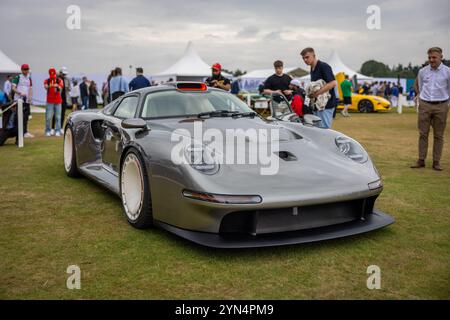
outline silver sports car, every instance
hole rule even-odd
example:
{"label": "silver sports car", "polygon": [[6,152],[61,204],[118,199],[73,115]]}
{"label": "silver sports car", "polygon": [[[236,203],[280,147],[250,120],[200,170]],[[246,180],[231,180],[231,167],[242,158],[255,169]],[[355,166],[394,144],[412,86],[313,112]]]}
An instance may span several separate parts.
{"label": "silver sports car", "polygon": [[120,196],[127,221],[135,228],[160,227],[188,240],[211,247],[238,248],[295,244],[349,236],[381,228],[395,222],[392,217],[374,209],[374,202],[383,189],[380,176],[366,151],[358,142],[336,131],[316,127],[314,117],[291,121],[284,121],[276,118],[263,119],[238,98],[222,90],[206,87],[203,83],[175,82],[130,92],[114,101],[101,110],[88,110],[71,113],[65,126],[64,145],[64,168],[69,177],[86,176]]}

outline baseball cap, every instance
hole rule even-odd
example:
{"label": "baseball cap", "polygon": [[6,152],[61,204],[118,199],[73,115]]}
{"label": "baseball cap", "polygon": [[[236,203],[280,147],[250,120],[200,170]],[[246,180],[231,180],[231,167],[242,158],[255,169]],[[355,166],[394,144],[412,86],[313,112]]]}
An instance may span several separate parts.
{"label": "baseball cap", "polygon": [[21,70],[29,70],[29,65],[27,64],[23,64],[22,63]]}
{"label": "baseball cap", "polygon": [[61,71],[62,74],[67,75],[68,73],[67,68],[63,66],[60,71]]}
{"label": "baseball cap", "polygon": [[292,79],[290,82],[290,84],[298,87],[301,87],[301,84],[299,80],[297,79]]}
{"label": "baseball cap", "polygon": [[221,67],[222,68],[220,64],[218,63],[216,63],[212,65],[212,69],[215,69],[221,71]]}

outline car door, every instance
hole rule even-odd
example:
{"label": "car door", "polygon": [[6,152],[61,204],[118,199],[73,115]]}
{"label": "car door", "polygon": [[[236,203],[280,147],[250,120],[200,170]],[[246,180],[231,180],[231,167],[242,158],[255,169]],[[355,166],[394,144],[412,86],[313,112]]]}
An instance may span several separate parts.
{"label": "car door", "polygon": [[102,148],[102,161],[105,167],[115,173],[119,173],[120,158],[123,147],[122,139],[123,131],[124,130],[121,125],[122,120],[130,118],[134,118],[138,107],[139,96],[137,95],[128,95],[123,98],[122,99],[112,115],[106,116],[102,126],[104,130],[104,136]]}
{"label": "car door", "polygon": [[295,114],[292,109],[289,102],[284,95],[276,93],[275,93],[271,95],[271,100],[269,104],[271,115],[272,118],[282,120],[284,121],[289,119],[290,118]]}

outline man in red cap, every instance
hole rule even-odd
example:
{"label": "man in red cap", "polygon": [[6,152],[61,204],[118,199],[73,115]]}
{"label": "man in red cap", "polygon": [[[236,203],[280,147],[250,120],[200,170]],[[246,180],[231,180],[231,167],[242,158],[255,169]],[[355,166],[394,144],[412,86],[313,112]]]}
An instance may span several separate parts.
{"label": "man in red cap", "polygon": [[12,93],[14,93],[14,101],[18,101],[19,99],[23,99],[23,130],[25,138],[32,138],[35,136],[28,132],[28,121],[30,114],[30,105],[32,97],[32,81],[30,76],[29,69],[30,69],[28,64],[23,64],[21,67],[21,74],[17,75],[12,81]]}
{"label": "man in red cap", "polygon": [[222,67],[219,63],[215,63],[212,67],[212,76],[207,78],[205,82],[207,86],[218,88],[228,91],[231,89],[231,85],[230,80],[226,78],[221,75],[221,71]]}

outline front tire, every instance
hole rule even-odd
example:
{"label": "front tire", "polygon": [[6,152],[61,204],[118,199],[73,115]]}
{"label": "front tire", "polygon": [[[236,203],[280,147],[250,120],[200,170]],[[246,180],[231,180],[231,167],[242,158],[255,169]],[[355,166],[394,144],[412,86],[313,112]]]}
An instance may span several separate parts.
{"label": "front tire", "polygon": [[364,113],[370,113],[374,111],[374,106],[372,102],[368,100],[363,100],[359,102],[358,107],[359,112]]}
{"label": "front tire", "polygon": [[127,151],[121,165],[120,176],[120,193],[122,201],[123,210],[128,221],[133,227],[140,229],[145,229],[151,227],[153,224],[153,218],[151,204],[151,199],[147,172],[144,161],[139,153],[133,149]]}
{"label": "front tire", "polygon": [[64,168],[67,176],[74,178],[80,176],[80,172],[78,170],[76,162],[76,151],[75,147],[73,131],[71,126],[66,126],[64,134],[64,153],[63,151],[64,157]]}

